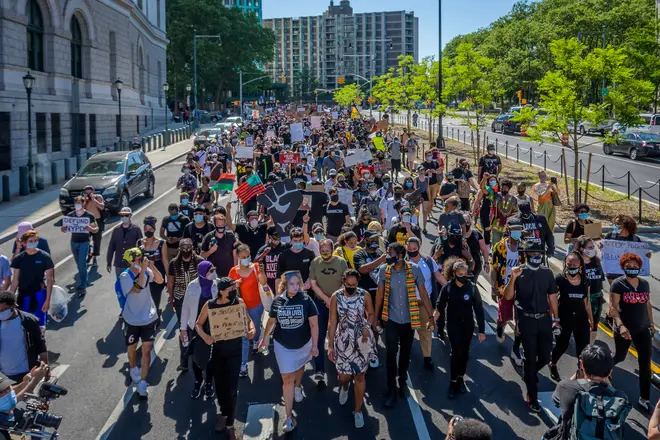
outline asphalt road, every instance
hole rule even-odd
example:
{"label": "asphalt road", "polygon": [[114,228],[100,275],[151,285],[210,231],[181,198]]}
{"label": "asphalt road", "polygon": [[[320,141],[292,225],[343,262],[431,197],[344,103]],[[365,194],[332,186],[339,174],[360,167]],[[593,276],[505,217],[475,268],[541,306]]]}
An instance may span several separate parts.
{"label": "asphalt road", "polygon": [[[171,312],[165,312],[161,332],[158,337],[149,379],[151,396],[147,402],[139,401],[129,386],[127,361],[114,289],[115,276],[95,271],[90,274],[92,285],[83,301],[75,297],[70,306],[69,314],[62,324],[50,323],[46,335],[51,359],[57,368],[61,384],[69,388],[69,394],[53,403],[52,410],[64,416],[60,438],[158,439],[169,438],[185,439],[218,438],[213,432],[216,411],[215,403],[203,400],[191,401],[192,374],[179,375],[177,371],[178,347]],[[367,374],[367,394],[364,411],[366,424],[362,430],[355,430],[351,413],[352,393],[345,408],[337,403],[337,384],[331,365],[328,372],[329,382],[327,389],[318,390],[308,373],[303,381],[306,397],[304,403],[295,405],[298,423],[297,430],[286,438],[295,439],[444,439],[448,421],[455,414],[480,418],[491,426],[497,439],[538,439],[552,422],[548,415],[536,416],[528,411],[523,399],[525,389],[520,374],[508,357],[512,342],[510,329],[505,344],[498,344],[494,335],[495,310],[488,294],[482,294],[488,314],[487,340],[480,345],[474,338],[467,380],[470,393],[451,402],[446,400],[450,348],[440,340],[434,340],[433,356],[436,367],[432,372],[423,369],[419,343],[414,344],[409,384],[412,396],[392,409],[383,408],[385,371],[382,367]],[[240,382],[237,428],[241,433],[249,404],[276,403],[279,414],[278,430],[282,420],[280,379],[272,352],[267,358],[259,354],[249,362],[250,376]],[[176,162],[157,171],[157,196],[138,208],[135,217],[137,222],[146,215],[165,216],[167,205],[179,198],[173,188],[181,162]],[[68,237],[51,223],[38,228],[50,241],[57,267],[56,276],[59,285],[72,284],[76,271],[74,263],[69,258]],[[626,392],[633,402],[637,400],[636,360],[631,356],[616,369],[614,375],[615,385]],[[577,360],[571,347],[559,364],[563,376],[571,375]],[[545,368],[540,378],[541,399],[547,399],[555,386]],[[640,429],[630,424],[627,434],[632,440],[645,438]],[[648,420],[634,409],[630,417],[646,425]],[[424,237],[423,251],[428,252],[434,236]],[[612,346],[612,341],[602,331],[599,338]],[[384,362],[384,348],[380,346],[380,359]],[[100,261],[106,261],[104,248]],[[654,390],[653,401],[659,397]],[[276,438],[284,437],[280,430]],[[479,283],[486,287],[483,277]]]}

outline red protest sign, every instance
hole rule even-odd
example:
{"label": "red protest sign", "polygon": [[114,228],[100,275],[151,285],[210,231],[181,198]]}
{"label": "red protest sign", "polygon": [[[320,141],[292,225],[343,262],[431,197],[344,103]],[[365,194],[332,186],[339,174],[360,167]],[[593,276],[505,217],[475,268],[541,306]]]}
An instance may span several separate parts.
{"label": "red protest sign", "polygon": [[301,162],[300,155],[300,153],[280,153],[280,163],[283,164],[297,164]]}

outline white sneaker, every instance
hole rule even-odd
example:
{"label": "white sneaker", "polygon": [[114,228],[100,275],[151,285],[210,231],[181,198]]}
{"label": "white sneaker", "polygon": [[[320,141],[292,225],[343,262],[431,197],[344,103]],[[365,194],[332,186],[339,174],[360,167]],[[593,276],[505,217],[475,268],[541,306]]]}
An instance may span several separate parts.
{"label": "white sneaker", "polygon": [[355,428],[362,428],[364,425],[364,420],[362,412],[353,412],[354,418]]}
{"label": "white sneaker", "polygon": [[142,398],[148,398],[147,383],[145,380],[141,380],[138,385],[137,387],[137,391],[138,395]]}
{"label": "white sneaker", "polygon": [[292,432],[295,429],[296,425],[296,424],[293,418],[287,418],[284,423],[283,426],[283,431],[286,433]]}
{"label": "white sneaker", "polygon": [[342,385],[340,385],[339,396],[339,401],[340,405],[345,405],[348,399],[349,389],[344,389]]}
{"label": "white sneaker", "polygon": [[303,401],[304,398],[302,386],[300,387],[295,387],[294,394],[294,400],[299,403]]}
{"label": "white sneaker", "polygon": [[131,379],[133,383],[134,384],[138,384],[141,380],[141,371],[140,367],[135,367],[130,369],[129,371]]}
{"label": "white sneaker", "polygon": [[370,368],[374,368],[374,369],[379,367],[379,361],[377,357],[374,357],[369,363]]}

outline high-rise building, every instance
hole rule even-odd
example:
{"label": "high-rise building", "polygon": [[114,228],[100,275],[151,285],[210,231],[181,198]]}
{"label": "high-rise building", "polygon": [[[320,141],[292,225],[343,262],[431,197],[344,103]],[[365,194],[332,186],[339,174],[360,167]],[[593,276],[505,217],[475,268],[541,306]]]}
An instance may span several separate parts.
{"label": "high-rise building", "polygon": [[397,65],[399,54],[410,55],[418,62],[418,19],[413,12],[400,11],[386,12],[354,13],[349,0],[341,0],[338,6],[331,0],[329,8],[321,16],[278,18],[264,20],[264,27],[273,29],[276,39],[274,60],[266,65],[266,70],[270,72],[274,81],[279,83],[284,75],[290,87],[296,89],[296,81],[300,81],[297,74],[307,67],[312,75],[317,79],[321,88],[336,89],[338,77],[345,77],[362,83],[374,76],[386,73],[389,68]]}
{"label": "high-rise building", "polygon": [[261,22],[262,16],[262,0],[223,0],[225,7],[239,8],[244,10],[246,13],[250,12],[256,14]]}

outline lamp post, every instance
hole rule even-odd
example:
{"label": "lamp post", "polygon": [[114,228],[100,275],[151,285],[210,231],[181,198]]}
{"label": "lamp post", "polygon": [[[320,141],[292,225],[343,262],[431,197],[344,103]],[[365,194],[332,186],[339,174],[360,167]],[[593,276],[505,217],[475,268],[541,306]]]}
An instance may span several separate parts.
{"label": "lamp post", "polygon": [[121,93],[123,84],[122,80],[118,78],[114,83],[116,87],[118,95],[118,100],[119,134],[119,146],[121,150],[122,138],[122,125],[121,102]]}
{"label": "lamp post", "polygon": [[165,102],[165,133],[163,141],[163,149],[165,149],[169,141],[168,125],[168,121],[169,115],[168,113],[167,94],[169,87],[168,83],[163,83],[162,87],[163,87]]}
{"label": "lamp post", "polygon": [[32,134],[31,111],[31,94],[35,79],[29,72],[23,77],[24,88],[25,87],[27,95],[28,117],[28,178],[29,192],[32,193],[36,192],[34,173],[34,166],[32,158]]}
{"label": "lamp post", "polygon": [[[438,83],[438,104],[441,105],[442,99],[442,56],[442,0],[438,0],[438,10],[439,8],[438,23],[439,28],[438,32],[439,52],[439,60]],[[442,141],[442,114],[443,113],[439,112],[438,119],[438,131],[437,146],[442,149],[444,144]]]}
{"label": "lamp post", "polygon": [[188,120],[185,122],[187,123],[189,122],[191,113],[190,110],[190,96],[192,88],[190,84],[187,84],[185,88],[187,93],[186,100],[186,106],[188,110]]}

